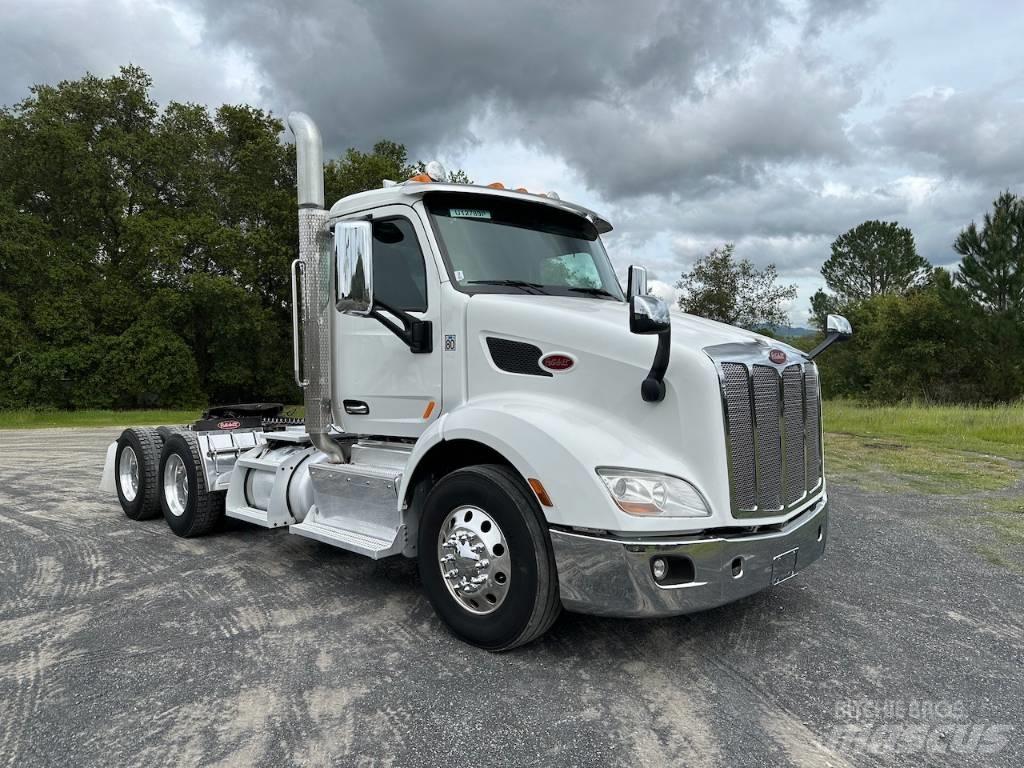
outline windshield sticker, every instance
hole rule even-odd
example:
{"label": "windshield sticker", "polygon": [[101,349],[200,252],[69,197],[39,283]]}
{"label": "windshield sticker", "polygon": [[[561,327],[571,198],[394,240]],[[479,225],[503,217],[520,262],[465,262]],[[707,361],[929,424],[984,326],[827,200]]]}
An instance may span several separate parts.
{"label": "windshield sticker", "polygon": [[464,272],[461,270],[455,270],[455,273],[454,273],[456,280],[460,281],[460,282],[464,280]]}
{"label": "windshield sticker", "polygon": [[470,209],[454,208],[449,211],[451,217],[491,219],[490,211],[477,209]]}

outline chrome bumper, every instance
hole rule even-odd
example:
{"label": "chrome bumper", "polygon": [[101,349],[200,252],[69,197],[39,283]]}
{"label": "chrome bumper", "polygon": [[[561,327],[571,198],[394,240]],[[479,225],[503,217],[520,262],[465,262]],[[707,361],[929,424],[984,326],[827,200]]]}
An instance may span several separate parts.
{"label": "chrome bumper", "polygon": [[[814,561],[823,553],[827,539],[828,501],[822,498],[779,530],[748,535],[681,538],[672,540],[619,538],[587,535],[554,530],[550,531],[558,573],[562,602],[566,610],[615,617],[643,617],[676,615],[712,608],[755,593],[787,579]],[[668,585],[655,582],[650,561],[660,557],[673,565],[676,574],[692,574],[692,579]]]}

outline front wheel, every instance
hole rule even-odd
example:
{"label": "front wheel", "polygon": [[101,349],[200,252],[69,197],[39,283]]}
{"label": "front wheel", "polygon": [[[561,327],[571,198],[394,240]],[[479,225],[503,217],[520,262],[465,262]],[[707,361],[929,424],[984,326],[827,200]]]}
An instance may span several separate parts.
{"label": "front wheel", "polygon": [[461,638],[477,646],[494,651],[507,650],[529,642],[544,633],[556,619],[561,609],[553,552],[538,503],[517,474],[502,465],[483,465],[457,470],[442,478],[427,496],[419,529],[419,570],[428,598],[443,621]]}
{"label": "front wheel", "polygon": [[159,500],[166,522],[176,535],[187,538],[203,535],[215,529],[224,520],[224,492],[210,492],[206,484],[197,441],[191,433],[178,432],[171,435],[166,441],[161,452],[159,470],[160,491]]}

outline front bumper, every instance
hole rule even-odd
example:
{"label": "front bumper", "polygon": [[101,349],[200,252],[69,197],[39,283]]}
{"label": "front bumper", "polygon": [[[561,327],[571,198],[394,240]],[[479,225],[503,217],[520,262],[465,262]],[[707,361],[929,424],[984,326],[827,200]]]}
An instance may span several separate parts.
{"label": "front bumper", "polygon": [[[562,604],[567,610],[598,615],[622,617],[644,617],[676,615],[712,608],[755,593],[787,579],[814,561],[823,553],[827,539],[828,501],[824,496],[778,530],[742,535],[729,535],[671,539],[630,539],[590,535],[554,530],[550,531],[558,573]],[[692,574],[692,579],[666,585],[655,582],[650,561],[659,557],[671,562],[676,573]]]}

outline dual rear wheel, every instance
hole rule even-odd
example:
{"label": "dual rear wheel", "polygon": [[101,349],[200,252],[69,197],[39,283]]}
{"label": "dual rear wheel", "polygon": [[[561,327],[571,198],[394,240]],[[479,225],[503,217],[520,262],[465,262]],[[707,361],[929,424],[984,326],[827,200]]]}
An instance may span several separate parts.
{"label": "dual rear wheel", "polygon": [[214,530],[223,520],[225,494],[207,489],[197,440],[194,434],[185,430],[161,433],[151,428],[131,428],[124,431],[119,439],[115,460],[115,481],[119,499],[126,516],[134,520],[150,519],[162,513],[172,532],[183,537],[195,537]]}

